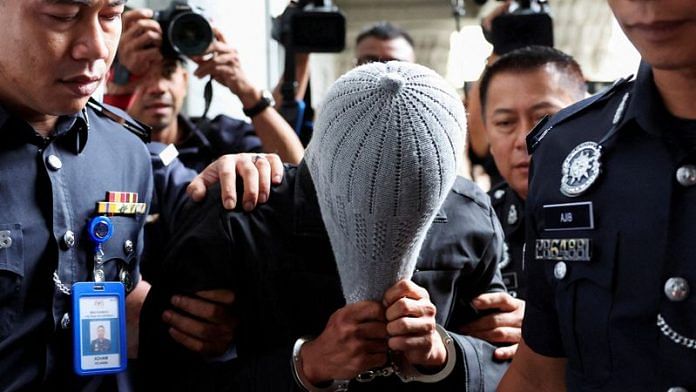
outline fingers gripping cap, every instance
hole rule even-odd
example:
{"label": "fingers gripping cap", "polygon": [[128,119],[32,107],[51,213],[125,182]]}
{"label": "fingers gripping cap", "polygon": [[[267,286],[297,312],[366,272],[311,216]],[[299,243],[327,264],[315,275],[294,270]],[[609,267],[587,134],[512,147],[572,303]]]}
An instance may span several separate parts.
{"label": "fingers gripping cap", "polygon": [[435,72],[423,66],[402,62],[367,64],[354,69],[341,77],[330,87],[316,122],[313,136],[305,156],[317,193],[322,213],[336,259],[346,300],[350,303],[366,300],[380,300],[385,290],[400,279],[411,278],[425,234],[454,181],[458,158],[462,150],[466,127],[463,105],[455,91]]}

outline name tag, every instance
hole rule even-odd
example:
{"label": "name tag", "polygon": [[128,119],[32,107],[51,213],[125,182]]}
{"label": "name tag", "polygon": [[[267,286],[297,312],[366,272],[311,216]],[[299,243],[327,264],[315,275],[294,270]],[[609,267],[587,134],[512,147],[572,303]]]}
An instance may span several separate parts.
{"label": "name tag", "polygon": [[543,205],[544,217],[544,231],[558,231],[569,230],[594,229],[594,224],[592,202],[580,202],[576,203],[572,203],[549,205]]}
{"label": "name tag", "polygon": [[580,238],[576,239],[536,239],[535,250],[535,259],[538,260],[577,261],[589,261],[591,258],[591,240],[587,238]]}

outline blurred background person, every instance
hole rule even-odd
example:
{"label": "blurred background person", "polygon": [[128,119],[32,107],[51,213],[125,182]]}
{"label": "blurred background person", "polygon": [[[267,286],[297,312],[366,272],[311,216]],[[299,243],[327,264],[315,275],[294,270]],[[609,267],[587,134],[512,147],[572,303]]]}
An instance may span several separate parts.
{"label": "blurred background person", "polygon": [[193,119],[181,113],[189,85],[189,75],[185,67],[186,57],[177,53],[162,53],[162,30],[159,22],[153,18],[153,10],[140,9],[126,12],[123,17],[124,33],[119,45],[117,70],[112,74],[129,75],[128,79],[112,77],[107,88],[106,100],[120,105],[135,118],[153,128],[152,139],[165,144],[174,144],[179,152],[178,157],[186,166],[200,171],[222,154],[245,152],[276,152],[284,162],[298,163],[303,154],[303,149],[294,131],[274,109],[274,103],[269,93],[253,85],[242,68],[238,52],[228,44],[220,31],[213,26],[214,40],[205,53],[190,59],[198,65],[193,75],[199,78],[211,77],[227,88],[240,99],[245,114],[251,119],[251,123],[220,114],[211,120],[205,118]]}

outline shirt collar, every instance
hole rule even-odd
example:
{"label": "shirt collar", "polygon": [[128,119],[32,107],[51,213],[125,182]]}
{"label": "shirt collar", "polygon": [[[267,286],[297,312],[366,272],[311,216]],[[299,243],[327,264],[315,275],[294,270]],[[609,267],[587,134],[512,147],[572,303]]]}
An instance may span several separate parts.
{"label": "shirt collar", "polygon": [[[185,116],[179,115],[177,120],[178,122],[178,130],[181,134],[181,142],[177,144],[177,147],[182,148],[190,148],[192,147],[199,148],[203,147],[209,150],[213,150],[212,144],[203,132],[203,130],[194,122]],[[208,119],[203,121],[209,121]]]}
{"label": "shirt collar", "polygon": [[[58,141],[76,154],[82,153],[86,144],[89,130],[89,121],[87,113],[84,110],[73,114],[61,116],[57,120],[54,131],[50,138],[51,143]],[[41,136],[25,121],[11,114],[4,106],[0,104],[0,128],[10,128],[5,131],[10,136],[10,140],[23,143],[28,143],[41,146],[46,144],[46,139]]]}
{"label": "shirt collar", "polygon": [[624,124],[630,120],[635,120],[642,129],[649,134],[662,137],[665,119],[672,118],[665,107],[654,81],[652,69],[647,63],[641,61],[637,76],[632,90],[625,116],[621,123]]}
{"label": "shirt collar", "polygon": [[64,145],[76,154],[80,154],[84,149],[86,145],[88,137],[90,125],[87,109],[81,111],[72,115],[60,116],[57,121],[53,136],[56,140],[60,140],[65,143]]}

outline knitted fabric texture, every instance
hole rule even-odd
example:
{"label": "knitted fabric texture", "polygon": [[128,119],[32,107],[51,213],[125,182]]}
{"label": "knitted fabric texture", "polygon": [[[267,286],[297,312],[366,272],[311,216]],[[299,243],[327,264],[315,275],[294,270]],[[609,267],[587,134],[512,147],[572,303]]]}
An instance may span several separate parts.
{"label": "knitted fabric texture", "polygon": [[453,89],[433,71],[423,66],[401,62],[367,64],[354,69],[341,77],[330,87],[316,122],[313,137],[307,148],[305,158],[316,189],[322,215],[334,252],[345,298],[348,303],[369,300],[381,301],[385,291],[400,279],[411,279],[422,244],[428,229],[455,180],[458,154],[462,150],[466,127],[466,118],[462,103]]}

